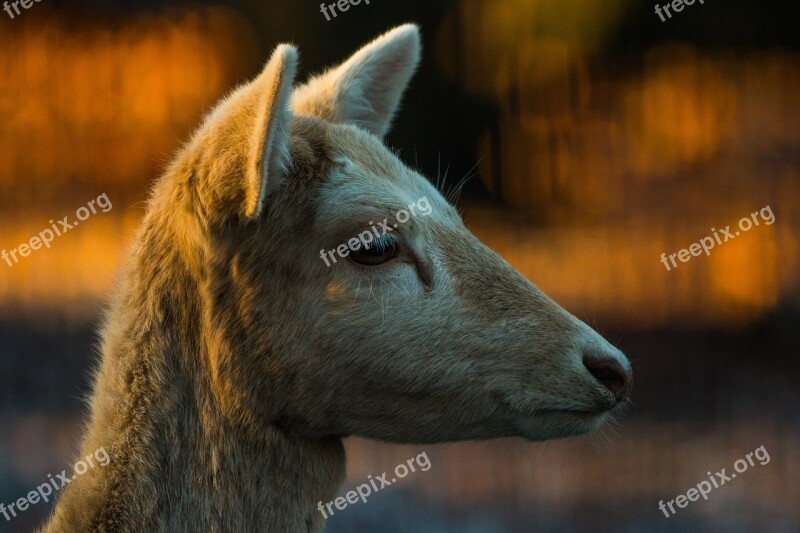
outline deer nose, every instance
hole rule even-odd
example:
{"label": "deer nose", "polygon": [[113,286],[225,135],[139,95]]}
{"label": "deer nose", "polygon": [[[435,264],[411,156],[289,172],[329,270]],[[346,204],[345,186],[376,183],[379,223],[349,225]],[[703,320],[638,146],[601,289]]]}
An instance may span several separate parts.
{"label": "deer nose", "polygon": [[627,360],[613,357],[613,355],[609,355],[590,352],[585,355],[583,359],[584,365],[592,376],[612,393],[615,397],[618,403],[626,399],[630,394],[632,383],[632,370]]}

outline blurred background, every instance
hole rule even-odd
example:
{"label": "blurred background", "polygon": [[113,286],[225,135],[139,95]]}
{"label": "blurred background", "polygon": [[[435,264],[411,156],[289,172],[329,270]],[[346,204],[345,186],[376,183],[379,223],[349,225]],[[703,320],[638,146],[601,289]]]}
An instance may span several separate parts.
{"label": "blurred background", "polygon": [[[113,206],[11,267],[0,261],[0,502],[10,503],[73,463],[79,441],[102,310],[117,267],[142,216],[148,187],[210,107],[234,86],[257,73],[275,44],[291,41],[300,47],[304,77],[340,60],[393,25],[413,20],[422,26],[425,57],[387,142],[432,181],[446,172],[448,187],[473,174],[458,202],[468,227],[548,294],[603,333],[631,357],[635,371],[634,404],[615,431],[564,441],[533,445],[517,439],[420,447],[347,439],[348,477],[341,494],[425,450],[433,465],[331,517],[328,531],[800,531],[800,48],[798,2],[698,2],[662,23],[651,4],[626,0],[372,0],[326,21],[316,1],[141,2],[43,0],[13,19],[0,11],[0,247],[10,250],[105,192]],[[659,500],[670,500],[763,444],[771,458],[668,519],[658,509]],[[668,272],[659,260],[769,204],[776,219]],[[9,523],[0,518],[0,531],[31,531],[50,509],[40,502]]]}

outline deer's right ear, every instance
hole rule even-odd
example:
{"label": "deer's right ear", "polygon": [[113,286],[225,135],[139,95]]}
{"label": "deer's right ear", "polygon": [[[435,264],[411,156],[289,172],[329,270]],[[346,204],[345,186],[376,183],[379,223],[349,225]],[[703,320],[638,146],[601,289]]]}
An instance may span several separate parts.
{"label": "deer's right ear", "polygon": [[254,219],[260,215],[270,191],[275,189],[286,176],[290,164],[289,147],[290,127],[292,116],[289,107],[297,65],[297,49],[290,45],[280,45],[276,49],[263,71],[253,83],[256,110],[254,126],[250,135],[245,173],[245,217]]}
{"label": "deer's right ear", "polygon": [[247,221],[257,218],[262,212],[271,192],[277,189],[286,179],[291,164],[289,150],[292,115],[289,107],[297,65],[297,50],[291,45],[279,45],[261,73],[251,82],[238,88],[217,106],[194,137],[190,152],[196,156],[193,166],[204,179],[199,180],[200,194],[207,216],[222,222],[227,222],[234,218]]}

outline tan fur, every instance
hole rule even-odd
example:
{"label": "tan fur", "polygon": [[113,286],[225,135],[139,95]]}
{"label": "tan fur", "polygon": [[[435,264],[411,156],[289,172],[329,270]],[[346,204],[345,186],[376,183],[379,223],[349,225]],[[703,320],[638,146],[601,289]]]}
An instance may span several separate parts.
{"label": "tan fur", "polygon": [[[97,375],[82,455],[104,446],[111,458],[109,466],[93,469],[66,487],[46,531],[319,531],[324,524],[316,502],[332,500],[344,475],[343,435],[419,443],[512,436],[541,439],[578,434],[598,427],[617,403],[612,394],[588,373],[580,359],[586,351],[602,352],[626,365],[624,357],[584,324],[555,304],[465,229],[457,213],[424,178],[405,167],[381,142],[420,52],[417,28],[405,25],[373,42],[347,63],[295,91],[288,109],[297,53],[290,47],[280,46],[261,75],[219,104],[158,183],[115,295],[103,334],[103,359]],[[336,246],[424,196],[434,208],[429,217],[414,216],[397,230],[402,250],[398,258],[375,268],[343,260],[327,268],[318,251]]]}

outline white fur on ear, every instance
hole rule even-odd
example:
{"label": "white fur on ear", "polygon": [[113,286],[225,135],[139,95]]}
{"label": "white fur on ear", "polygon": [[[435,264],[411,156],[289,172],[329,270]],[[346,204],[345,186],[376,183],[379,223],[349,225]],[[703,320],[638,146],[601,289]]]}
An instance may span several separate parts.
{"label": "white fur on ear", "polygon": [[367,130],[381,138],[385,135],[397,110],[402,96],[419,62],[421,53],[421,41],[419,29],[415,24],[406,24],[393,29],[362,48],[343,64],[316,77],[295,91],[292,101],[292,108],[299,115],[313,116],[330,122],[351,123]]}
{"label": "white fur on ear", "polygon": [[247,174],[246,206],[245,213],[248,218],[255,218],[262,212],[269,191],[275,188],[280,180],[286,176],[290,165],[289,146],[290,127],[292,116],[289,106],[297,67],[298,55],[296,47],[284,44],[277,47],[264,69],[254,83],[258,90],[259,107],[254,128],[250,140]]}

